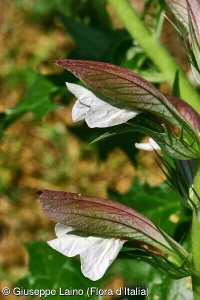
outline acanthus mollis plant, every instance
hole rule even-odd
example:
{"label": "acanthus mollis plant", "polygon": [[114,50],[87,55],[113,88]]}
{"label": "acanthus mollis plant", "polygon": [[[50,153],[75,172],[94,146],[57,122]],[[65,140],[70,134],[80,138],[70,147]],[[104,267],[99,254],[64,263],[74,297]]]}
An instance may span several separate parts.
{"label": "acanthus mollis plant", "polygon": [[[194,77],[199,85],[200,83],[200,0],[165,0],[174,14],[178,23],[178,26],[175,26],[182,40],[185,47],[190,60],[193,73]],[[188,34],[186,36],[184,31],[181,27],[182,24]]]}
{"label": "acanthus mollis plant", "polygon": [[[200,257],[198,253],[200,244],[199,229],[199,179],[200,141],[199,137],[200,125],[200,117],[192,108],[181,99],[170,96],[164,96],[151,84],[139,76],[123,68],[106,63],[74,60],[58,60],[56,64],[71,72],[83,82],[85,86],[70,83],[66,83],[69,90],[76,96],[77,100],[72,111],[72,117],[75,122],[85,120],[89,127],[112,127],[110,131],[99,138],[99,139],[120,133],[138,131],[152,138],[146,148],[160,148],[184,167],[178,169],[182,175],[186,173],[184,180],[188,181],[193,193],[189,196],[183,186],[184,181],[180,180],[178,186],[181,197],[193,208],[193,257],[179,244],[143,215],[123,205],[107,199],[73,193],[42,190],[38,191],[39,199],[45,213],[49,218],[58,223],[56,227],[57,238],[49,243],[53,248],[69,257],[80,254],[83,274],[93,280],[99,279],[121,250],[126,249],[125,254],[133,258],[139,258],[152,265],[171,278],[177,279],[187,276],[192,276],[195,291],[198,287],[198,279],[200,283]],[[188,175],[186,167],[188,161],[194,161],[197,169]],[[140,254],[135,254],[135,249],[140,249]]]}

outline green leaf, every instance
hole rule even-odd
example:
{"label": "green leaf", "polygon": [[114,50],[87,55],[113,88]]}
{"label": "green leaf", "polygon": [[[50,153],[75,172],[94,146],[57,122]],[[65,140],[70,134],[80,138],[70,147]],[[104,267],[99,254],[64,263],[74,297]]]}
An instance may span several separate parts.
{"label": "green leaf", "polygon": [[66,2],[69,2],[69,0],[68,1],[62,0],[53,0],[50,2],[49,3],[45,1],[35,0],[33,1],[35,2],[31,2],[28,0],[17,0],[15,1],[16,9],[20,9],[24,12],[26,12],[26,16],[28,19],[28,17],[32,19],[36,22],[44,22],[46,16],[47,17],[52,16],[56,9],[66,9],[67,7]]}
{"label": "green leaf", "polygon": [[88,4],[91,3],[95,13],[94,13],[91,15],[90,16],[92,23],[96,25],[101,28],[104,32],[112,30],[113,25],[112,24],[106,5],[104,0],[99,0],[98,2],[95,0],[89,0],[86,7],[86,10],[88,10]]}
{"label": "green leaf", "polygon": [[45,116],[49,112],[59,107],[52,101],[55,96],[57,89],[52,83],[43,76],[37,73],[35,80],[31,86],[28,90],[21,102],[18,103],[15,107],[8,109],[4,112],[0,114],[0,129],[2,134],[5,129],[28,112],[31,112],[41,117]]}
{"label": "green leaf", "polygon": [[193,294],[191,290],[191,286],[189,278],[183,278],[179,280],[174,280],[170,279],[165,276],[160,274],[156,271],[153,268],[149,273],[149,282],[148,280],[149,295],[148,299],[150,300],[161,299],[170,300],[174,299],[179,300],[193,300]]}
{"label": "green leaf", "polygon": [[71,18],[59,12],[58,16],[68,31],[72,36],[75,42],[76,46],[72,54],[72,56],[78,59],[85,59],[102,60],[111,61],[111,55],[114,44],[118,42],[119,36],[121,35],[120,32],[114,32],[113,35],[107,35],[102,31],[99,30],[92,27],[87,26],[78,22]]}
{"label": "green leaf", "polygon": [[178,69],[175,75],[174,83],[173,85],[172,94],[177,97],[180,97],[180,93],[179,78],[179,72]]}

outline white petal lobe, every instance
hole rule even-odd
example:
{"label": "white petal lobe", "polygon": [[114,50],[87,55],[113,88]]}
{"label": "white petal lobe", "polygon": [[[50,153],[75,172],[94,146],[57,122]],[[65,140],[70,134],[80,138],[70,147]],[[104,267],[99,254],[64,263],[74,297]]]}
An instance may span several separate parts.
{"label": "white petal lobe", "polygon": [[160,150],[162,149],[159,146],[153,139],[149,138],[149,142],[145,143],[135,143],[135,147],[138,149],[147,151]]}
{"label": "white petal lobe", "polygon": [[74,122],[82,121],[85,120],[87,124],[90,128],[96,128],[94,127],[103,128],[117,125],[123,123],[135,117],[139,112],[134,111],[126,109],[122,109],[114,106],[110,104],[103,100],[104,98],[102,95],[100,99],[96,94],[95,94],[86,88],[78,85],[70,83],[66,83],[68,90],[73,93],[77,100],[72,110],[72,118]]}
{"label": "white petal lobe", "polygon": [[125,240],[116,239],[112,238],[105,238],[89,236],[82,236],[72,233],[75,229],[65,226],[61,224],[56,224],[56,232],[57,238],[47,243],[53,248],[66,256],[71,257],[75,256],[79,254],[81,261],[81,269],[84,276],[94,281],[100,279],[104,274],[107,269],[111,264],[117,256],[122,247],[125,242]]}

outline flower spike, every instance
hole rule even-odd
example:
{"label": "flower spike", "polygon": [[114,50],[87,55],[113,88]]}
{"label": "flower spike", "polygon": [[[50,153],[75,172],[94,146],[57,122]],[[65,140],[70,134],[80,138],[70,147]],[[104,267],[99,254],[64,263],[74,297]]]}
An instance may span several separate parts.
{"label": "flower spike", "polygon": [[[40,195],[38,200],[41,205],[46,216],[55,222],[61,223],[56,226],[57,239],[49,242],[50,246],[67,256],[72,256],[80,254],[83,274],[93,280],[99,279],[117,256],[126,241],[135,243],[147,253],[150,258],[159,257],[159,261],[163,266],[157,265],[156,260],[154,265],[162,269],[164,273],[170,276],[181,278],[191,274],[191,261],[187,252],[175,241],[166,234],[147,218],[136,211],[121,204],[107,199],[82,194],[63,192],[43,190],[36,192]],[[180,268],[180,270],[174,273],[172,266]],[[170,268],[166,267],[169,261]],[[92,268],[91,262],[95,263]],[[187,264],[182,264],[187,260]],[[173,272],[166,270],[173,270]]]}
{"label": "flower spike", "polygon": [[[75,104],[72,112],[72,116],[75,121],[81,120],[85,120],[90,127],[99,127],[122,126],[122,131],[138,131],[147,135],[154,139],[157,144],[172,157],[178,159],[191,159],[200,157],[200,142],[198,134],[200,127],[200,117],[189,105],[185,104],[183,100],[172,97],[166,97],[159,92],[156,88],[144,79],[131,71],[108,63],[74,60],[57,60],[56,64],[71,72],[81,80],[87,87],[81,87],[74,84],[67,83],[69,90],[74,93],[78,100]],[[118,129],[114,128],[115,135],[118,133]],[[183,110],[186,114],[182,114]]]}

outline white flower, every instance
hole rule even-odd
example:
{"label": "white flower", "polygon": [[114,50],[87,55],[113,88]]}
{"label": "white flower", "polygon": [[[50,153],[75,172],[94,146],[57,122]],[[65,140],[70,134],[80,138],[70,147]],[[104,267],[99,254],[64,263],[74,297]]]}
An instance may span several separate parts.
{"label": "white flower", "polygon": [[113,126],[124,123],[131,119],[135,117],[139,112],[134,111],[127,109],[122,109],[114,106],[103,100],[107,98],[103,96],[100,98],[95,94],[86,88],[79,85],[66,82],[67,87],[70,92],[73,93],[78,100],[76,102],[72,110],[72,118],[74,122],[85,120],[88,126],[92,128],[96,127],[101,128]]}
{"label": "white flower", "polygon": [[159,150],[161,149],[157,143],[151,138],[149,138],[149,142],[145,143],[135,143],[135,146],[137,149],[149,151],[155,150]]}
{"label": "white flower", "polygon": [[126,241],[118,239],[112,238],[105,238],[90,236],[83,236],[72,232],[77,229],[60,224],[56,224],[55,231],[57,238],[47,242],[51,247],[66,256],[71,257],[78,255],[80,255],[81,265],[81,269],[84,276],[94,281],[99,279],[103,276],[107,269],[116,258],[121,249]]}

